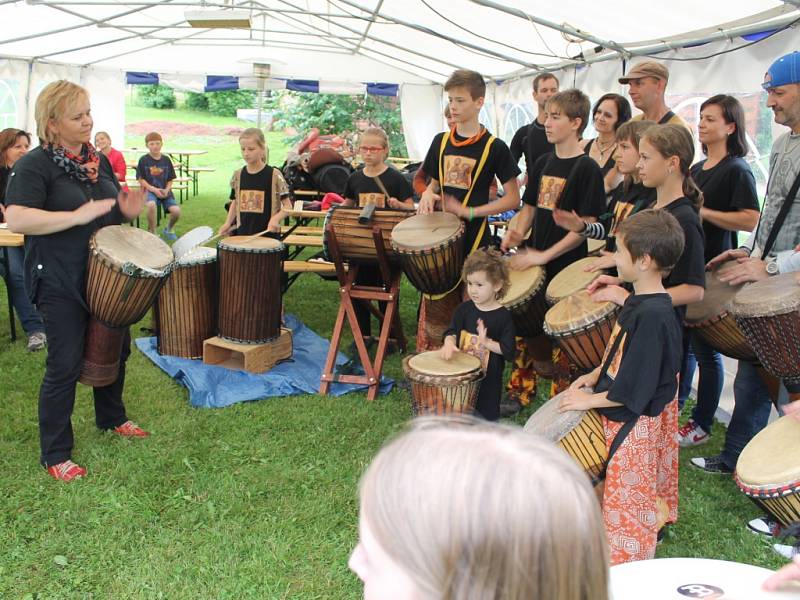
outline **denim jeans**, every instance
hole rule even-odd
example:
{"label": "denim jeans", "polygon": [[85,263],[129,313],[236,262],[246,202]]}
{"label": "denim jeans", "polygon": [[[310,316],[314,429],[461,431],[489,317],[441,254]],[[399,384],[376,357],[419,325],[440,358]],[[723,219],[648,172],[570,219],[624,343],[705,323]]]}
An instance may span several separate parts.
{"label": "denim jeans", "polygon": [[43,332],[45,328],[41,317],[27,295],[24,284],[24,247],[8,247],[9,273],[5,274],[3,264],[0,260],[0,273],[5,279],[10,292],[12,304],[18,315],[24,331],[28,336],[36,332]]}
{"label": "denim jeans", "polygon": [[[724,383],[724,369],[721,355],[702,340],[696,333],[692,332],[691,337],[690,358],[699,366],[699,374],[696,405],[692,412],[692,420],[700,426],[706,432],[710,433],[715,413],[718,407]],[[693,375],[694,367],[689,377],[690,382]]]}
{"label": "denim jeans", "polygon": [[731,420],[727,431],[724,448],[721,456],[727,466],[734,470],[740,454],[749,441],[762,429],[766,426],[771,412],[772,402],[767,388],[755,364],[747,361],[739,361],[737,372],[734,382],[734,396],[735,404]]}

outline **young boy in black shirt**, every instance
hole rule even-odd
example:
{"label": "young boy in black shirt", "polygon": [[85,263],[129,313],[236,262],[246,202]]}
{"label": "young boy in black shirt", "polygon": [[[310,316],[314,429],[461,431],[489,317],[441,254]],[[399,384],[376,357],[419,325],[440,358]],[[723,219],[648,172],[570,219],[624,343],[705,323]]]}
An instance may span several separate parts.
{"label": "young boy in black shirt", "polygon": [[161,135],[157,132],[150,132],[144,137],[149,152],[139,159],[136,170],[136,176],[142,189],[146,192],[146,199],[148,226],[150,233],[155,233],[156,221],[156,203],[160,204],[164,213],[169,215],[168,226],[161,232],[167,241],[174,241],[178,238],[173,229],[181,214],[181,210],[172,193],[172,183],[176,176],[174,168],[169,158],[162,155],[161,151],[163,142]]}
{"label": "young boy in black shirt", "polygon": [[514,360],[514,328],[511,313],[497,301],[507,291],[509,284],[507,266],[496,251],[481,249],[470,255],[465,262],[462,275],[466,283],[469,299],[457,307],[453,315],[450,327],[446,332],[444,344],[440,352],[444,360],[450,360],[457,349],[472,354],[481,360],[485,374],[480,386],[476,407],[477,412],[489,421],[498,420],[503,371],[505,360]]}
{"label": "young boy in black shirt", "polygon": [[611,564],[654,558],[658,528],[677,519],[678,486],[677,405],[676,393],[682,354],[682,328],[661,278],[678,262],[683,251],[684,237],[682,228],[675,217],[663,210],[645,210],[630,217],[620,225],[614,257],[620,279],[633,284],[634,293],[626,299],[615,326],[601,366],[576,380],[565,393],[560,404],[561,411],[596,409],[601,415],[608,448],[620,434],[620,444],[608,463],[603,494],[602,508],[611,550]]}
{"label": "young boy in black shirt", "polygon": [[[588,250],[586,239],[577,233],[561,229],[553,219],[553,209],[573,211],[585,221],[594,222],[605,210],[605,193],[602,173],[596,162],[584,154],[579,142],[589,118],[590,106],[589,98],[578,90],[572,89],[554,94],[546,104],[545,128],[548,140],[554,144],[554,152],[541,156],[529,171],[529,180],[523,199],[523,206],[516,227],[508,230],[500,248],[507,250],[519,246],[533,223],[533,231],[526,248],[520,248],[511,262],[511,268],[522,270],[535,265],[544,265],[548,282],[564,268],[576,260],[586,257]],[[548,336],[542,335],[521,342],[517,364],[520,368],[512,377],[509,392],[510,399],[526,405],[535,394],[538,376],[557,381],[550,391],[553,395],[567,386],[569,381],[569,364],[559,351],[554,349]],[[520,359],[527,356],[530,369]]]}

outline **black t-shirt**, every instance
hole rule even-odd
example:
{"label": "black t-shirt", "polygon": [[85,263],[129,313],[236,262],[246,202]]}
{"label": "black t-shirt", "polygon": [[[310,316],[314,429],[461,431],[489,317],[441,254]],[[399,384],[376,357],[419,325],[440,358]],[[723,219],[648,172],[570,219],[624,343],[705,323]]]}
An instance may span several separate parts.
{"label": "black t-shirt", "polygon": [[611,217],[607,232],[606,250],[613,252],[616,248],[616,238],[619,226],[625,219],[642,210],[652,207],[656,203],[657,189],[645,187],[641,182],[631,184],[626,190],[624,182],[611,192],[612,201],[609,210]]}
{"label": "black t-shirt", "polygon": [[[275,168],[266,164],[261,170],[254,174],[249,173],[245,166],[240,170],[239,189],[240,203],[239,207],[241,224],[236,230],[236,235],[252,235],[265,230],[271,217],[280,210],[279,201],[284,197],[288,196],[288,189],[284,196],[280,196],[273,201],[272,193]],[[231,201],[236,199],[236,190],[232,187],[230,197]]]}
{"label": "black t-shirt", "polygon": [[[682,284],[696,285],[705,287],[704,236],[699,217],[690,200],[684,196],[672,202],[664,208],[676,218],[684,231],[685,241],[683,252],[677,263],[670,273],[663,281],[664,288],[670,288]],[[686,315],[686,305],[675,307],[676,311],[681,319]]]}
{"label": "black t-shirt", "polygon": [[[162,154],[158,160],[154,159],[150,154],[144,154],[139,160],[136,169],[136,179],[143,179],[148,183],[153,186],[160,189],[165,189],[169,181],[174,180],[176,176],[172,162],[168,157]],[[168,197],[173,197],[171,190]]]}
{"label": "black t-shirt", "polygon": [[[707,171],[702,168],[708,159],[699,162],[692,166],[691,173],[694,180],[703,193],[703,206],[716,211],[732,212],[744,209],[759,210],[755,179],[751,169],[744,159],[728,156]],[[725,230],[705,220],[702,224],[705,235],[705,260],[708,261],[727,250],[739,247],[737,236],[737,232]]]}
{"label": "black t-shirt", "polygon": [[[434,138],[423,163],[423,169],[429,176],[438,181],[442,176],[444,180],[439,182],[445,193],[454,196],[459,202],[463,202],[475,175],[490,134],[484,130],[484,134],[477,142],[462,146],[455,146],[449,138],[440,162],[440,149],[444,133],[437,134]],[[489,203],[489,189],[495,175],[502,184],[519,175],[520,171],[513,159],[507,145],[501,139],[494,139],[488,153],[486,162],[476,181],[467,206],[481,206]],[[478,218],[467,222],[464,242],[466,250],[470,251],[485,219]],[[480,245],[488,245],[490,238],[488,227],[485,227]],[[455,134],[455,141],[460,142],[467,139]]]}
{"label": "black t-shirt", "polygon": [[[570,158],[558,158],[554,152],[539,158],[534,166],[523,198],[524,202],[536,208],[532,234],[527,242],[537,250],[546,250],[565,237],[568,232],[557,225],[552,218],[552,209],[556,207],[569,211],[573,210],[582,217],[599,217],[605,211],[606,205],[605,194],[602,176],[597,163],[583,154]],[[580,245],[548,263],[546,267],[548,278],[552,278],[564,268],[576,260],[586,257],[588,250],[587,244],[584,240]]]}
{"label": "black t-shirt", "polygon": [[[120,188],[107,157],[98,152],[100,162],[98,180],[95,184],[78,182],[50,159],[41,147],[37,147],[18,160],[12,168],[6,193],[6,205],[17,205],[49,211],[73,211],[91,199],[116,199]],[[88,224],[75,226],[63,231],[45,235],[25,235],[25,280],[28,293],[33,302],[40,281],[46,281],[50,290],[59,290],[66,296],[83,299],[85,292],[85,278],[89,253],[89,239],[96,230],[107,225],[120,224],[124,218],[116,205],[111,212]]]}
{"label": "black t-shirt", "polygon": [[[604,164],[600,167],[603,178],[615,165],[615,161],[612,154],[612,156],[608,158]],[[595,139],[591,139],[586,145],[584,149],[584,153],[589,157],[591,148],[595,141]]]}
{"label": "black t-shirt", "polygon": [[554,145],[547,140],[544,127],[535,120],[531,123],[523,126],[518,129],[511,141],[510,149],[514,162],[518,163],[521,156],[524,155],[526,162],[526,169],[529,174],[533,166],[540,156],[554,151]]}
{"label": "black t-shirt", "polygon": [[667,404],[674,399],[677,389],[677,375],[680,369],[683,351],[681,322],[677,318],[669,295],[664,293],[629,296],[620,312],[608,347],[609,353],[616,336],[624,335],[613,357],[603,357],[610,364],[607,372],[600,380],[595,388],[596,393],[607,391],[607,399],[625,406],[600,408],[599,412],[614,421],[628,421],[640,415],[658,416]]}
{"label": "black t-shirt", "polygon": [[[372,202],[378,208],[388,208],[387,202],[388,200],[378,184],[373,177],[365,175],[362,168],[351,174],[347,180],[343,197],[354,202],[355,206],[361,207]],[[378,176],[389,195],[400,201],[404,201],[412,197],[413,191],[409,182],[399,171],[392,167],[388,167],[385,171]]]}
{"label": "black t-shirt", "polygon": [[[504,307],[488,311],[483,311],[477,308],[473,301],[467,300],[457,307],[445,336],[455,335],[458,348],[481,359],[485,369],[485,378],[482,380],[476,405],[476,411],[488,420],[498,420],[499,411],[504,361],[513,361],[515,353],[515,333],[511,313]],[[483,354],[477,349],[477,319],[482,319],[487,329],[487,337],[499,343],[503,356],[485,350]]]}
{"label": "black t-shirt", "polygon": [[[10,168],[6,167],[0,167],[0,204],[6,205],[5,204],[6,189],[10,172]],[[0,212],[0,223],[4,222],[5,220],[2,212]]]}

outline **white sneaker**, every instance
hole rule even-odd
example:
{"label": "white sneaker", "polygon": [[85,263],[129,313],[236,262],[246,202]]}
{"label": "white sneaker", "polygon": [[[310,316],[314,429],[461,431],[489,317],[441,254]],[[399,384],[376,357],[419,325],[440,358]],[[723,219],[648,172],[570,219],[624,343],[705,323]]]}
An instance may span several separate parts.
{"label": "white sneaker", "polygon": [[774,551],[780,555],[788,560],[793,560],[794,556],[800,555],[800,551],[796,546],[784,544],[780,544],[776,543],[773,546]]}
{"label": "white sneaker", "polygon": [[691,419],[676,433],[676,438],[680,447],[691,447],[698,446],[707,442],[710,438],[710,433],[707,432],[695,422]]}
{"label": "white sneaker", "polygon": [[775,520],[767,516],[763,516],[750,520],[746,526],[754,533],[771,537],[778,537],[780,534],[780,527]]}

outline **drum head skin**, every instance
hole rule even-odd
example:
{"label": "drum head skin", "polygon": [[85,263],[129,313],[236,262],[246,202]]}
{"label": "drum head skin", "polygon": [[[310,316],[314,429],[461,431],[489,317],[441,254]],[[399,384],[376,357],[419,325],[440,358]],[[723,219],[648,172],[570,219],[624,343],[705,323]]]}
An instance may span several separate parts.
{"label": "drum head skin", "polygon": [[265,253],[282,251],[284,247],[283,243],[275,239],[266,237],[238,236],[231,236],[219,242],[218,248],[221,249],[244,252],[261,252]]}
{"label": "drum head skin", "polygon": [[798,446],[800,446],[800,421],[790,416],[783,416],[760,431],[745,447],[740,456],[736,469],[738,479],[741,483],[751,486],[770,486],[775,488],[800,482],[800,460],[798,460]]}
{"label": "drum head skin", "polygon": [[98,254],[103,256],[109,261],[119,266],[132,264],[141,269],[152,271],[163,271],[173,262],[174,256],[170,247],[156,236],[148,232],[134,227],[118,225],[103,227],[94,234],[94,251]]}
{"label": "drum head skin", "polygon": [[213,248],[198,246],[183,254],[177,261],[178,266],[189,266],[197,264],[201,264],[215,261],[217,257],[217,250]]}
{"label": "drum head skin", "polygon": [[586,411],[580,410],[559,412],[559,404],[565,392],[561,392],[546,402],[532,414],[524,426],[524,431],[541,436],[555,443],[559,441],[577,426],[581,421]]}
{"label": "drum head skin", "polygon": [[693,599],[712,600],[798,600],[800,588],[793,584],[786,585],[783,591],[768,592],[761,589],[762,583],[772,574],[771,570],[751,565],[719,560],[687,558],[666,558],[618,564],[610,568],[610,587],[613,600],[689,600]]}
{"label": "drum head skin", "polygon": [[517,270],[509,269],[509,274],[510,286],[504,297],[500,301],[504,306],[515,305],[521,300],[528,297],[542,286],[543,281],[545,277],[545,271],[543,267],[537,265],[524,270]]}
{"label": "drum head skin", "polygon": [[585,269],[596,261],[597,257],[588,257],[574,262],[565,268],[554,277],[547,286],[546,293],[547,298],[554,303],[561,299],[586,288],[595,279],[604,273],[604,271],[587,272]]}
{"label": "drum head skin", "polygon": [[731,312],[737,317],[759,317],[783,314],[797,310],[800,306],[800,286],[796,280],[796,273],[789,273],[770,277],[760,281],[745,285],[735,296],[730,305]]}
{"label": "drum head skin", "polygon": [[421,374],[439,376],[454,376],[466,374],[481,369],[481,364],[479,359],[471,355],[459,351],[454,354],[451,360],[447,361],[441,357],[440,352],[438,350],[424,352],[410,358],[409,362],[409,366]]}
{"label": "drum head skin", "polygon": [[391,232],[391,241],[400,248],[419,249],[429,248],[438,246],[459,233],[463,226],[462,221],[452,213],[438,211],[430,214],[412,216],[397,224]]}
{"label": "drum head skin", "polygon": [[614,312],[617,308],[616,303],[605,301],[596,303],[585,289],[561,300],[548,310],[545,316],[545,323],[549,330],[553,332],[571,331],[583,328]]}
{"label": "drum head skin", "polygon": [[687,305],[685,321],[690,324],[702,323],[727,312],[727,305],[744,285],[732,286],[728,283],[719,280],[719,276],[739,264],[734,262],[729,262],[721,265],[713,271],[706,272],[706,283],[703,301]]}
{"label": "drum head skin", "polygon": [[176,240],[171,247],[176,260],[180,258],[193,249],[203,244],[208,241],[213,237],[214,233],[213,229],[208,226],[200,226],[191,230]]}
{"label": "drum head skin", "polygon": [[604,249],[606,245],[606,240],[591,239],[587,239],[588,254],[594,257]]}

